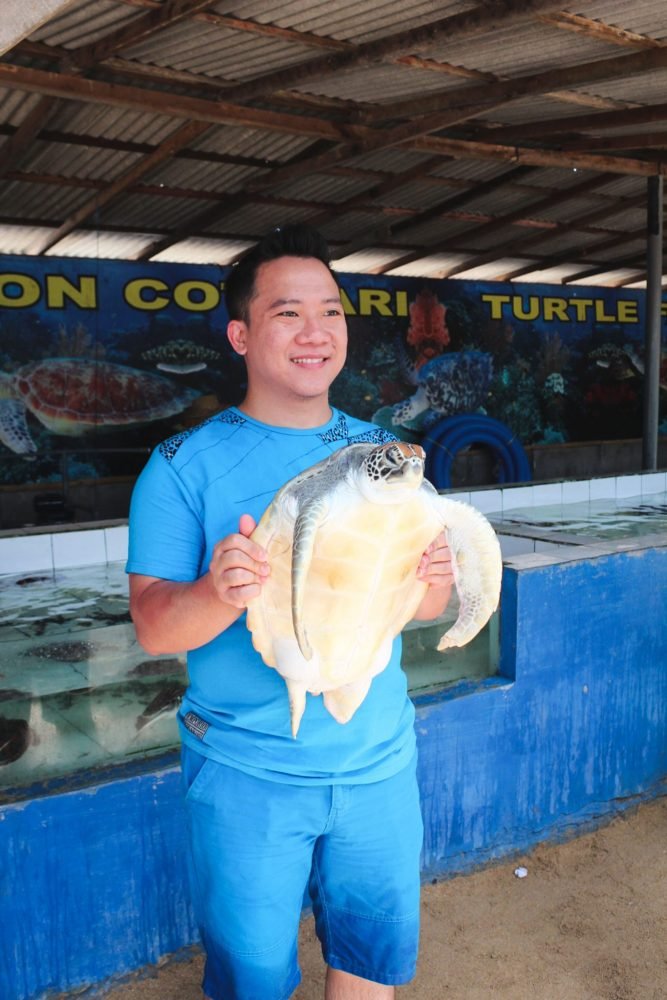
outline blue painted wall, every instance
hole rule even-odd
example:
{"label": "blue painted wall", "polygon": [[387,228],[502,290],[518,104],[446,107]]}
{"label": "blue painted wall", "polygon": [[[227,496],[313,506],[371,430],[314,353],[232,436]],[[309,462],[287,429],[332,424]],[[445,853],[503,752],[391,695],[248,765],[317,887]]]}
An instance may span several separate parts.
{"label": "blue painted wall", "polygon": [[[667,771],[667,548],[656,548],[556,564],[535,556],[532,568],[505,568],[501,636],[501,675],[474,687],[463,684],[438,696],[418,700],[420,776],[425,822],[424,875],[429,876],[461,871],[582,826],[640,797],[659,793]],[[6,806],[0,814],[0,998],[24,1000],[100,982],[151,962],[196,940],[182,863],[184,831],[178,768],[171,766],[157,772],[125,777],[80,790],[47,795]]]}

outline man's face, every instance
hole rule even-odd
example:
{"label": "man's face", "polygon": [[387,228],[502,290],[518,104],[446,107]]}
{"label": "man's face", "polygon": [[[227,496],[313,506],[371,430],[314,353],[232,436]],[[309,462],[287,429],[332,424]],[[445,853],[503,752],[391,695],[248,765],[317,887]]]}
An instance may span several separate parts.
{"label": "man's face", "polygon": [[338,288],[327,267],[315,258],[283,257],[260,266],[257,274],[254,295],[249,305],[248,322],[231,321],[227,332],[234,349],[245,356],[248,372],[248,383],[255,399],[260,398],[271,406],[306,401],[327,402],[329,386],[344,366],[347,344],[347,328]]}

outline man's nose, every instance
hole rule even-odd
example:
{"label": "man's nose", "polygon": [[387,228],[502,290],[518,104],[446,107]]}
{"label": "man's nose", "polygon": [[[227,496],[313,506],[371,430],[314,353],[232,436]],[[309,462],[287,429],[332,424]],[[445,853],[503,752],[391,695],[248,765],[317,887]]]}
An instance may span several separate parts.
{"label": "man's nose", "polygon": [[309,342],[323,342],[329,339],[329,335],[326,329],[325,324],[322,318],[318,316],[305,316],[300,330],[298,336],[301,340]]}

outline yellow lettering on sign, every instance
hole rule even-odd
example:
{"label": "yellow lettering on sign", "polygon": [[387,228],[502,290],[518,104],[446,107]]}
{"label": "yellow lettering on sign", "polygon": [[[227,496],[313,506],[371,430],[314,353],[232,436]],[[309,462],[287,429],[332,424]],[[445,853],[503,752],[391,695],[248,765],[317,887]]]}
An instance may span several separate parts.
{"label": "yellow lettering on sign", "polygon": [[543,314],[545,321],[552,321],[555,319],[565,322],[569,320],[567,312],[567,307],[568,303],[565,299],[558,297],[545,297],[543,301]]}
{"label": "yellow lettering on sign", "polygon": [[387,290],[362,288],[359,291],[359,314],[363,316],[368,316],[375,310],[380,316],[391,317],[392,313],[390,305],[391,299],[390,293]]}
{"label": "yellow lettering on sign", "polygon": [[502,317],[502,309],[503,305],[508,303],[512,300],[509,295],[499,294],[483,294],[481,297],[483,302],[486,302],[490,305],[491,319],[496,320],[500,320]]}
{"label": "yellow lettering on sign", "polygon": [[398,290],[396,293],[396,307],[395,314],[399,317],[408,317],[408,299],[407,292],[403,290]]}
{"label": "yellow lettering on sign", "polygon": [[[220,293],[211,282],[191,280],[181,282],[175,286],[173,294],[174,302],[184,310],[199,312],[209,311],[217,307],[220,302]],[[200,293],[204,297],[192,299],[193,293]]]}
{"label": "yellow lettering on sign", "polygon": [[597,322],[616,322],[616,315],[609,315],[605,313],[605,304],[603,300],[595,300],[594,307],[595,305],[595,318]]}
{"label": "yellow lettering on sign", "polygon": [[618,317],[619,322],[624,323],[633,323],[638,322],[638,305],[636,301],[628,300],[619,300],[617,305]]}
{"label": "yellow lettering on sign", "polygon": [[523,320],[534,320],[539,317],[540,309],[540,302],[538,296],[529,296],[528,300],[529,304],[527,311],[523,306],[523,301],[521,296],[513,296],[512,300],[513,314],[515,318]]}
{"label": "yellow lettering on sign", "polygon": [[340,296],[344,311],[345,314],[348,315],[356,316],[357,314],[356,310],[348,296],[346,292],[342,288],[338,290],[340,291]]}
{"label": "yellow lettering on sign", "polygon": [[78,287],[61,275],[46,275],[46,293],[47,303],[50,308],[60,309],[64,308],[67,300],[74,302],[80,309],[93,309],[97,308],[96,279],[91,276],[80,276]]}
{"label": "yellow lettering on sign", "polygon": [[[14,308],[25,308],[33,305],[40,300],[41,290],[38,282],[30,276],[16,273],[5,273],[0,276],[0,306]],[[21,292],[17,295],[7,294],[6,289],[8,285],[18,285]]]}
{"label": "yellow lettering on sign", "polygon": [[586,321],[588,310],[593,304],[593,299],[580,299],[574,298],[569,300],[569,305],[575,308],[575,317],[577,321]]}
{"label": "yellow lettering on sign", "polygon": [[127,283],[124,290],[124,297],[127,304],[134,308],[142,310],[159,310],[169,305],[169,298],[163,295],[159,296],[157,292],[168,292],[168,287],[165,282],[158,279],[146,278],[139,278]]}

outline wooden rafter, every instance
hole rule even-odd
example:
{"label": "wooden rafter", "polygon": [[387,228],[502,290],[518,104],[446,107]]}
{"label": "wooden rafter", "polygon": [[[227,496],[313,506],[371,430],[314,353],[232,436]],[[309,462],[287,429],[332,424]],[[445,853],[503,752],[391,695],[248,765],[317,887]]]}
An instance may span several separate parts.
{"label": "wooden rafter", "polygon": [[638,49],[656,48],[661,46],[661,42],[648,36],[607,24],[591,18],[561,10],[553,14],[540,14],[537,19],[548,26],[580,34],[588,38],[594,39],[606,44]]}

